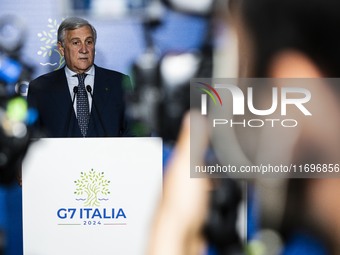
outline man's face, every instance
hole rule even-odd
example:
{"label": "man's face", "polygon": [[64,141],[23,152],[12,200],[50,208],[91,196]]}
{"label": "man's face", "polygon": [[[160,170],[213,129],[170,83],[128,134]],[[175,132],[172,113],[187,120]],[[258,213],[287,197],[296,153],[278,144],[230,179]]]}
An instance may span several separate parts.
{"label": "man's face", "polygon": [[88,70],[93,65],[94,61],[95,47],[95,43],[92,32],[91,28],[89,26],[85,26],[80,28],[66,31],[65,34],[64,45],[61,45],[61,43],[58,43],[58,47],[60,52],[64,57],[67,65],[71,70],[77,73],[82,73]]}

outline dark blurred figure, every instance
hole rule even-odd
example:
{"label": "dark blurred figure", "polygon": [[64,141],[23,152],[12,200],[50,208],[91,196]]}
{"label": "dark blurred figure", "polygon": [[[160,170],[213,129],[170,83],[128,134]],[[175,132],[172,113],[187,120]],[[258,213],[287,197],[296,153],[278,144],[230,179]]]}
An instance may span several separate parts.
{"label": "dark blurred figure", "polygon": [[[335,0],[230,0],[228,20],[238,34],[239,60],[239,76],[255,78],[323,78],[340,76],[340,36],[337,31],[340,23],[340,2]],[[208,144],[206,137],[201,134],[190,134],[189,123],[185,121],[172,161],[169,165],[164,188],[164,198],[158,211],[153,234],[151,238],[150,254],[201,254],[205,247],[202,232],[208,209],[209,180],[189,178],[190,161],[186,157],[192,156],[191,163],[202,163],[205,150]],[[260,227],[275,229],[281,236],[286,248],[277,252],[283,254],[340,254],[340,199],[340,179],[290,179],[285,189],[278,189],[282,196],[267,208],[261,210]],[[340,92],[338,86],[328,83],[308,88],[314,98],[310,105],[311,111],[321,118],[308,118],[296,117],[300,125],[292,140],[293,147],[280,153],[291,155],[290,162],[294,164],[312,163],[339,163],[340,153],[340,105],[339,100]],[[249,139],[244,139],[241,145],[244,154],[255,155],[259,146],[251,147]],[[266,217],[271,215],[279,203],[283,215],[274,224],[272,219],[268,221]],[[191,113],[191,124],[205,126],[200,114]],[[201,139],[200,148],[190,148],[190,137]],[[292,247],[292,239],[302,233],[300,248]],[[263,180],[254,180],[254,189],[263,184]],[[220,137],[221,145],[230,146],[227,141]],[[267,195],[275,194],[274,190],[267,189]],[[209,128],[201,128],[207,133]],[[259,193],[259,200],[264,199]],[[193,150],[190,155],[189,150]]]}
{"label": "dark blurred figure", "polygon": [[[240,41],[246,41],[240,48],[240,58],[244,57],[247,61],[240,61],[240,75],[247,77],[301,78],[336,78],[340,76],[340,35],[336,32],[340,19],[340,2],[335,0],[314,0],[310,1],[302,0],[273,1],[269,0],[232,0],[231,4],[235,13],[234,17],[242,28],[238,30]],[[278,229],[285,242],[289,242],[295,234],[303,232],[322,240],[332,254],[339,254],[340,220],[338,216],[340,210],[340,204],[336,198],[340,192],[340,181],[336,179],[290,179],[288,183],[286,201],[281,202],[284,206],[283,217],[278,225]],[[314,113],[322,111],[322,118],[310,120],[303,120],[303,125],[293,151],[292,163],[339,163],[340,149],[340,138],[337,131],[340,127],[339,116],[339,89],[335,81],[335,85],[325,84],[321,87],[309,87],[312,94],[317,101],[312,107]],[[266,220],[271,211],[263,213],[262,224],[272,227]]]}
{"label": "dark blurred figure", "polygon": [[31,135],[28,128],[36,119],[34,111],[28,109],[26,100],[22,97],[27,94],[28,83],[31,79],[34,68],[31,64],[25,62],[21,52],[27,40],[27,28],[24,21],[20,17],[11,15],[5,15],[0,17],[0,254],[12,255],[21,254],[23,250],[22,235],[22,199],[21,188],[19,185],[20,180],[21,164],[30,143]]}

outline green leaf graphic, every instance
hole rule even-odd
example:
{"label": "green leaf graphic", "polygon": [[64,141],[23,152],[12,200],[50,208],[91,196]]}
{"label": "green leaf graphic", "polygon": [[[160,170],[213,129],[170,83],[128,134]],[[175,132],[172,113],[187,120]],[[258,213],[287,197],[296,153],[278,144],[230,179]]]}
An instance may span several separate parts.
{"label": "green leaf graphic", "polygon": [[110,192],[108,188],[108,183],[110,183],[110,181],[106,179],[104,179],[104,172],[96,172],[96,171],[92,169],[88,172],[82,172],[80,173],[80,177],[79,179],[74,181],[76,187],[75,194],[78,195],[86,194],[87,197],[84,203],[84,206],[89,207],[91,207],[96,206],[96,207],[100,206],[100,202],[98,198],[99,193],[100,194],[107,196],[106,195],[110,194]]}

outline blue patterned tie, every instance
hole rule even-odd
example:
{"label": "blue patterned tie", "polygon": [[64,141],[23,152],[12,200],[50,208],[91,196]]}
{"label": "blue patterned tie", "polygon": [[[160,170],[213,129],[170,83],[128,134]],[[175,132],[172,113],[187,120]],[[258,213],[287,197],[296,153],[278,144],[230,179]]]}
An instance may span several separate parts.
{"label": "blue patterned tie", "polygon": [[85,137],[87,132],[89,121],[89,105],[87,92],[85,88],[85,84],[84,82],[87,74],[83,73],[81,74],[77,74],[77,77],[79,82],[79,86],[77,96],[77,117],[79,126],[83,137]]}

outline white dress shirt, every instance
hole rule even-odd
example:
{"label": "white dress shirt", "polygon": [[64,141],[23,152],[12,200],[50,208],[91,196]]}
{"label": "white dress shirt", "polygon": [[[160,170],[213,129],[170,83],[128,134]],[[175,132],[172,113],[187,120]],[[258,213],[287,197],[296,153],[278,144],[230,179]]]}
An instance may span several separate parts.
{"label": "white dress shirt", "polygon": [[[79,85],[78,78],[75,76],[73,76],[78,74],[72,71],[66,66],[65,68],[65,72],[67,80],[71,98],[72,101],[73,99],[74,94],[73,89],[74,87]],[[94,87],[94,81],[95,69],[93,65],[87,72],[85,72],[87,75],[84,82],[85,84],[85,89],[87,85],[90,85],[92,89],[92,93],[93,95]],[[91,113],[92,103],[92,98],[89,92],[87,92],[88,96],[89,104],[89,109]],[[74,108],[75,113],[77,113],[77,105],[76,100],[77,102],[77,97],[75,97]]]}

